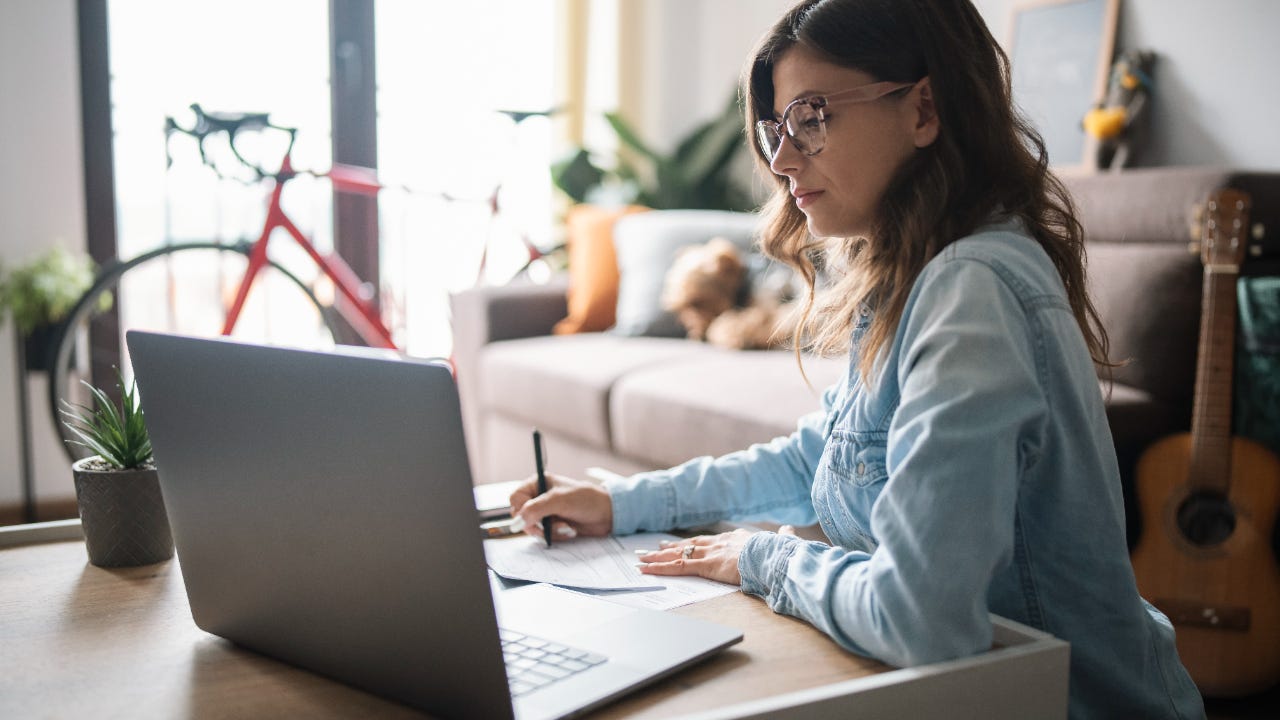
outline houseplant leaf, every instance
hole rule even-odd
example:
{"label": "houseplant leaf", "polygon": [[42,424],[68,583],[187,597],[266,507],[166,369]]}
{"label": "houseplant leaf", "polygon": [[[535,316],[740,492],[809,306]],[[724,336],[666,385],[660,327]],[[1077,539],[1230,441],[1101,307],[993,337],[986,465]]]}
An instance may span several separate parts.
{"label": "houseplant leaf", "polygon": [[130,469],[142,466],[151,460],[152,449],[136,394],[136,384],[126,387],[121,374],[117,369],[117,380],[122,396],[119,409],[102,390],[85,383],[93,397],[95,408],[67,403],[63,410],[64,424],[79,440],[73,442],[89,449],[118,469]]}
{"label": "houseplant leaf", "polygon": [[589,152],[584,148],[579,148],[574,154],[552,165],[552,182],[575,202],[586,202],[590,191],[601,183],[606,173],[591,161]]}
{"label": "houseplant leaf", "polygon": [[661,163],[663,158],[647,146],[617,113],[606,113],[605,118],[623,144],[655,163]]}

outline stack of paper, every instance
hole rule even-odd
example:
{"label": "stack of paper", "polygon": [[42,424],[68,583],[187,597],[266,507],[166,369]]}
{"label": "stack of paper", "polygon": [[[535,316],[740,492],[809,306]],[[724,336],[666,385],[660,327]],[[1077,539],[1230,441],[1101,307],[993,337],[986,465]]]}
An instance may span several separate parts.
{"label": "stack of paper", "polygon": [[529,536],[485,541],[486,559],[492,570],[503,578],[548,583],[580,591],[623,604],[654,609],[668,609],[733,592],[735,586],[691,576],[655,576],[642,574],[636,567],[637,557],[635,550],[655,550],[662,540],[674,540],[675,536],[658,533],[646,533],[631,536],[600,538],[581,538],[554,543],[551,548],[546,548],[541,540]]}

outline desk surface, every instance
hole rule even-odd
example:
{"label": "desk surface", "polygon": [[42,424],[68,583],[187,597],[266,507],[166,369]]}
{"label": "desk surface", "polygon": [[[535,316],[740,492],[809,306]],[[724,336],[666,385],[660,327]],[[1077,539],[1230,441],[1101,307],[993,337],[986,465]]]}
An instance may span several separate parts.
{"label": "desk surface", "polygon": [[[0,717],[250,717],[422,717],[411,709],[247,651],[197,628],[192,620],[176,560],[142,568],[106,570],[88,564],[83,541],[61,541],[0,550]],[[600,718],[667,717],[839,682],[888,670],[888,666],[848,654],[810,625],[772,612],[761,600],[736,593],[671,611],[742,628],[744,641],[696,667],[629,696],[591,715]]]}

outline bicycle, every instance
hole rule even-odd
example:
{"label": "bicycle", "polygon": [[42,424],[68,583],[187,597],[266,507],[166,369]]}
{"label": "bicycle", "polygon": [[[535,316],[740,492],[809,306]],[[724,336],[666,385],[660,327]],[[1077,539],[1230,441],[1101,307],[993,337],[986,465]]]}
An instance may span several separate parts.
{"label": "bicycle", "polygon": [[[336,191],[371,196],[383,189],[372,169],[335,163],[327,173],[294,169],[291,160],[298,129],[274,124],[266,113],[213,113],[192,104],[195,120],[191,127],[183,127],[173,118],[166,118],[166,151],[175,133],[196,139],[203,163],[225,178],[206,152],[206,141],[222,134],[233,157],[255,177],[249,183],[273,181],[262,230],[256,240],[179,242],[165,245],[129,259],[107,263],[70,312],[50,343],[49,406],[59,438],[71,439],[60,419],[64,401],[75,399],[73,375],[85,375],[84,359],[91,356],[96,364],[120,366],[118,333],[94,339],[87,325],[108,294],[121,298],[120,287],[133,279],[151,275],[146,286],[164,293],[165,327],[195,334],[233,335],[242,326],[255,289],[262,304],[274,302],[287,307],[272,329],[270,317],[243,336],[253,339],[282,338],[285,345],[324,347],[351,340],[336,320],[341,317],[367,345],[398,351],[391,332],[382,321],[372,292],[338,254],[322,254],[281,207],[284,186],[301,174],[328,178]],[[315,289],[289,269],[266,255],[274,230],[283,229],[307,255],[335,290],[332,303],[318,296]],[[236,141],[243,132],[280,131],[288,138],[278,170],[270,171],[245,157]],[[208,293],[204,301],[182,302],[177,296],[189,292]],[[62,443],[73,460],[80,454],[75,445]],[[88,351],[73,357],[74,349],[88,345]],[[228,304],[229,287],[235,288]]]}
{"label": "bicycle", "polygon": [[[298,129],[272,123],[268,113],[216,113],[193,103],[194,123],[186,128],[170,117],[165,120],[166,151],[174,134],[195,139],[202,163],[222,179],[228,178],[206,151],[206,141],[221,136],[237,165],[248,170],[252,178],[240,181],[251,186],[269,180],[273,182],[262,229],[255,240],[227,242],[203,241],[167,244],[129,259],[107,263],[71,311],[50,345],[51,368],[47,399],[58,436],[70,440],[69,432],[59,420],[64,400],[70,401],[76,388],[72,375],[87,375],[83,360],[90,356],[97,367],[121,366],[119,332],[94,340],[87,325],[105,295],[118,292],[123,284],[157,266],[168,269],[163,285],[165,313],[201,314],[195,325],[170,320],[161,327],[203,335],[239,333],[246,315],[261,317],[263,312],[245,313],[254,291],[265,286],[282,303],[292,308],[278,314],[290,320],[306,317],[301,333],[278,327],[269,331],[271,337],[240,333],[246,339],[317,348],[362,341],[368,346],[401,351],[380,314],[375,293],[336,252],[324,255],[284,212],[281,202],[286,184],[302,175],[328,179],[336,191],[373,197],[386,188],[372,168],[336,163],[326,172],[294,169],[292,155]],[[305,280],[266,254],[271,237],[280,227],[288,233],[332,288],[323,299]],[[242,133],[256,133],[267,130],[284,133],[287,139],[277,171],[271,171],[245,156],[236,142]],[[176,295],[194,290],[192,281],[175,282],[175,265],[214,268],[215,278],[206,278],[204,291],[217,296],[217,300],[180,301]],[[448,203],[473,202],[486,204],[491,222],[499,216],[500,182],[488,195],[471,199],[440,192],[432,194]],[[555,250],[543,251],[521,234],[526,259],[516,275],[525,274],[533,264]],[[480,283],[485,274],[489,241],[486,237],[475,282]],[[73,460],[81,454],[72,443],[62,443]],[[88,352],[78,353],[79,362],[73,364],[73,351],[90,343]],[[269,273],[279,277],[271,281],[262,280]],[[150,289],[160,285],[151,277]]]}

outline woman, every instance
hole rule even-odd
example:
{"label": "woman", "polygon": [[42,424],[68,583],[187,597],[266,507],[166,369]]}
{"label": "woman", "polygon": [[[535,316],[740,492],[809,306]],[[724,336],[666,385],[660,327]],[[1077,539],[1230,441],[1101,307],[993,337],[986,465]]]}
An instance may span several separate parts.
{"label": "woman", "polygon": [[[740,585],[779,612],[804,618],[849,650],[905,667],[984,652],[993,642],[989,611],[1043,630],[1071,642],[1070,709],[1072,717],[1203,718],[1203,703],[1177,656],[1169,620],[1139,597],[1126,549],[1119,476],[1094,366],[1108,367],[1106,337],[1085,291],[1082,233],[1064,189],[1048,171],[1042,140],[1011,109],[1007,61],[969,0],[809,0],[796,6],[764,37],[744,75],[748,122],[759,138],[757,156],[778,181],[763,239],[765,252],[796,267],[809,283],[808,340],[812,350],[851,352],[848,376],[823,394],[823,411],[802,420],[793,435],[716,459],[700,458],[670,470],[640,474],[601,487],[557,476],[542,497],[529,482],[511,500],[532,531],[549,515],[562,536],[665,530],[727,519],[820,525],[831,544],[805,541],[788,532],[735,532],[681,541],[641,557],[643,573],[700,575]],[[814,258],[820,253],[827,272],[839,277],[816,301]]]}

